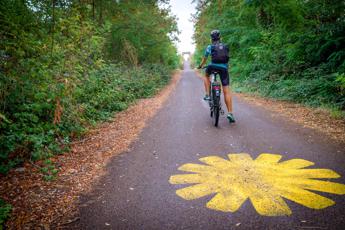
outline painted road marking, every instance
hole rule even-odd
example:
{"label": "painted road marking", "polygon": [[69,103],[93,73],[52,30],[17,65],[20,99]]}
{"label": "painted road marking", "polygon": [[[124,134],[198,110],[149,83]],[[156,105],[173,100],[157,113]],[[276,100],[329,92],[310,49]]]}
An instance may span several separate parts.
{"label": "painted road marking", "polygon": [[340,178],[340,175],[329,169],[306,169],[306,167],[314,165],[314,163],[303,159],[295,159],[279,162],[283,156],[276,154],[263,153],[254,160],[246,153],[228,154],[229,160],[216,156],[211,156],[198,159],[205,164],[195,164],[187,163],[178,168],[179,170],[193,173],[191,174],[172,175],[168,181],[172,184],[195,184],[178,190],[175,193],[182,198],[188,200],[197,199],[208,195],[215,194],[211,200],[206,204],[208,208],[225,212],[236,212],[247,199],[249,199],[258,213],[265,216],[278,216],[291,215],[292,212],[286,203],[283,198],[293,201],[312,209],[323,209],[336,203],[332,200],[310,191],[316,191],[344,195],[345,193],[345,185],[320,179]]}

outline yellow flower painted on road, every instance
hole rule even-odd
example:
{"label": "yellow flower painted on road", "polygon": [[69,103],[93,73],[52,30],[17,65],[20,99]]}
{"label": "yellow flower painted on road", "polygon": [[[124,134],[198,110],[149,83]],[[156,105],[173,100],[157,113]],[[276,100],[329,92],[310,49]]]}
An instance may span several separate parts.
{"label": "yellow flower painted on road", "polygon": [[345,185],[319,179],[339,178],[341,176],[332,170],[326,169],[306,169],[306,167],[314,165],[314,163],[303,159],[295,159],[279,162],[282,157],[281,155],[264,153],[254,160],[248,154],[243,153],[239,154],[228,154],[230,161],[217,156],[211,156],[198,159],[206,164],[192,164],[190,163],[182,165],[179,170],[194,173],[192,174],[183,174],[171,176],[169,182],[172,184],[195,184],[175,191],[177,195],[187,200],[197,199],[207,195],[216,194],[206,205],[208,208],[225,212],[234,212],[238,210],[245,201],[249,198],[257,212],[262,215],[269,216],[275,216],[290,215],[292,212],[284,200],[284,198],[313,209],[323,209],[336,203],[332,200],[310,191],[312,190],[342,195],[345,194]]}

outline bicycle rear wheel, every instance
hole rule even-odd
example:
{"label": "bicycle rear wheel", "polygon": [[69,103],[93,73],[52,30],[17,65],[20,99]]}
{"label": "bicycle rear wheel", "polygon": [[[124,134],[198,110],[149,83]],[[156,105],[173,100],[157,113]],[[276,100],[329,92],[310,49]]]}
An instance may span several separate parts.
{"label": "bicycle rear wheel", "polygon": [[219,97],[215,97],[214,100],[213,112],[214,126],[216,127],[218,126],[220,111],[220,107],[219,102],[220,104],[220,99]]}
{"label": "bicycle rear wheel", "polygon": [[213,112],[213,101],[214,103],[213,97],[213,93],[211,88],[211,84],[209,88],[210,96],[210,101],[207,103],[209,103],[210,111],[210,117],[212,118],[214,113]]}
{"label": "bicycle rear wheel", "polygon": [[220,111],[219,110],[219,106],[216,106],[214,109],[214,124],[216,128],[218,125],[219,119],[219,115]]}

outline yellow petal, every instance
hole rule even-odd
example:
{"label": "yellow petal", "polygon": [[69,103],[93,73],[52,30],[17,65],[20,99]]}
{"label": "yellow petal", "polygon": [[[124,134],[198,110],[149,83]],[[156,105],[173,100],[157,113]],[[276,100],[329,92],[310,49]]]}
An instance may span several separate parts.
{"label": "yellow petal", "polygon": [[253,160],[249,154],[245,153],[240,153],[238,154],[228,154],[228,158],[229,158],[231,162],[235,163],[239,163],[244,162],[249,163],[253,161]]}
{"label": "yellow petal", "polygon": [[199,184],[195,185],[180,189],[176,191],[176,194],[181,197],[187,200],[190,200],[200,198],[204,196],[209,195],[213,193],[216,193],[218,190],[217,186],[208,184]]}
{"label": "yellow petal", "polygon": [[234,212],[238,210],[248,197],[242,193],[235,190],[236,191],[230,191],[227,193],[219,193],[215,196],[208,202],[206,206],[211,209],[217,210],[225,212]]}
{"label": "yellow petal", "polygon": [[280,196],[279,194],[269,193],[272,191],[266,191],[258,190],[256,193],[251,195],[250,199],[254,207],[259,214],[267,216],[276,216],[291,215],[292,212],[286,203]]}
{"label": "yellow petal", "polygon": [[288,171],[291,179],[296,179],[297,177],[304,178],[338,178],[341,176],[332,170],[328,169],[299,169],[297,170],[292,170]]}
{"label": "yellow petal", "polygon": [[180,175],[174,175],[170,177],[169,182],[172,184],[186,184],[190,183],[191,184],[196,183],[200,183],[204,181],[205,179],[199,174],[182,174]]}
{"label": "yellow petal", "polygon": [[281,155],[275,154],[263,153],[259,155],[255,160],[255,162],[267,164],[273,164],[279,162],[279,161],[282,157]]}
{"label": "yellow petal", "polygon": [[332,200],[314,193],[297,187],[287,186],[283,186],[285,187],[281,187],[281,196],[295,202],[305,206],[309,208],[316,209],[322,209],[333,205],[336,203]]}
{"label": "yellow petal", "polygon": [[183,171],[198,173],[200,173],[215,170],[212,167],[204,165],[199,164],[195,164],[187,163],[189,164],[185,164],[178,168],[178,170]]}
{"label": "yellow petal", "polygon": [[340,195],[344,195],[345,193],[345,185],[343,184],[333,182],[317,180],[305,179],[301,180],[291,180],[291,184],[294,184],[296,187],[296,185],[301,188],[312,190],[323,192],[331,193]]}
{"label": "yellow petal", "polygon": [[314,163],[303,159],[291,159],[293,160],[288,160],[281,163],[279,163],[279,167],[285,168],[298,169],[303,168],[314,165]]}
{"label": "yellow petal", "polygon": [[208,157],[200,158],[199,160],[211,166],[213,166],[219,168],[227,168],[232,166],[231,162],[220,157],[214,156],[210,156]]}

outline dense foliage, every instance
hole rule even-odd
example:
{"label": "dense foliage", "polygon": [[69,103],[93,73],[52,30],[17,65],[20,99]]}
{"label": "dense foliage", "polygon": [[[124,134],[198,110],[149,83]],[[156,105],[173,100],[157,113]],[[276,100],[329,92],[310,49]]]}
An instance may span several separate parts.
{"label": "dense foliage", "polygon": [[[48,158],[54,154],[66,151],[71,138],[78,136],[88,127],[98,121],[106,119],[116,112],[124,109],[137,98],[148,97],[152,95],[169,80],[170,71],[178,65],[179,60],[173,41],[176,37],[177,30],[175,19],[171,14],[168,7],[159,7],[160,4],[167,4],[167,1],[148,0],[134,1],[91,0],[4,0],[0,2],[0,150],[0,173],[6,173],[10,168],[26,159],[36,160]],[[45,171],[50,177],[57,172],[53,168]]]}
{"label": "dense foliage", "polygon": [[197,46],[195,60],[199,61],[209,40],[209,34],[211,30],[218,28],[222,34],[223,42],[229,45],[231,54],[231,61],[230,68],[232,79],[237,89],[252,92],[257,92],[265,96],[295,101],[313,106],[321,106],[332,107],[339,110],[345,110],[345,2],[341,0],[315,0],[311,1],[293,0],[279,0],[275,1],[263,0],[197,0],[197,12],[194,17],[195,29],[194,35]]}
{"label": "dense foliage", "polygon": [[3,228],[3,225],[6,220],[9,216],[10,212],[12,208],[12,206],[1,199],[0,200],[0,230],[4,229]]}

